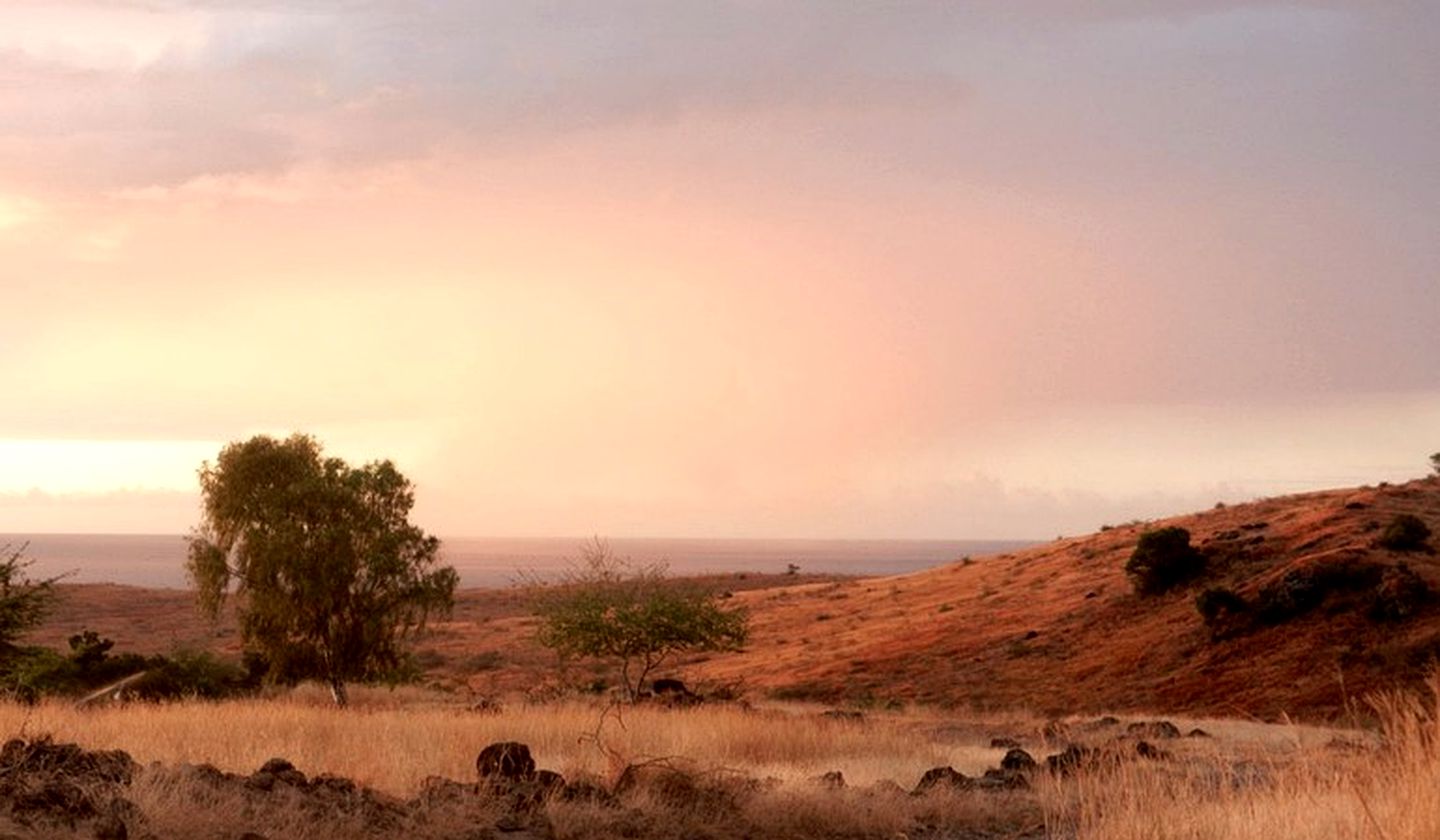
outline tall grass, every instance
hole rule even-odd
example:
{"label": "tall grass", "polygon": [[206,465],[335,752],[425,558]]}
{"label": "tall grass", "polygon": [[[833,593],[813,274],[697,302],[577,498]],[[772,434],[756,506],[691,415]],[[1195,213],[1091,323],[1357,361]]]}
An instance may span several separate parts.
{"label": "tall grass", "polygon": [[[733,774],[772,781],[744,796],[739,810],[724,813],[678,812],[673,805],[640,799],[619,810],[556,802],[548,808],[559,837],[661,837],[681,830],[713,836],[856,837],[972,831],[1099,840],[1234,840],[1257,838],[1308,840],[1432,840],[1440,836],[1440,728],[1435,697],[1386,696],[1375,703],[1383,729],[1368,733],[1219,721],[1194,721],[1218,737],[1165,742],[1174,757],[1164,761],[1128,761],[1069,777],[1038,776],[1033,792],[912,797],[904,794],[927,768],[948,764],[972,776],[996,764],[1003,751],[988,747],[990,734],[1018,734],[1043,760],[1038,721],[1019,718],[960,721],[940,713],[876,714],[861,723],[831,720],[802,705],[754,710],[716,706],[683,711],[633,707],[618,717],[581,702],[516,707],[485,715],[405,694],[358,693],[353,708],[340,713],[304,691],[273,699],[78,710],[63,704],[0,705],[0,736],[50,736],[96,748],[123,748],[143,763],[210,763],[234,772],[251,772],[268,758],[283,755],[306,772],[340,774],[401,798],[414,795],[428,775],[473,780],[475,755],[489,742],[517,739],[530,745],[540,766],[611,780],[629,762],[668,758],[698,774]],[[195,792],[174,789],[174,779],[151,773],[138,781],[137,804],[158,810],[170,836],[234,824],[243,802],[198,809],[188,830],[186,812]],[[276,816],[267,829],[301,837],[316,831],[312,816],[291,824]],[[839,769],[850,784],[844,791],[825,790],[810,778]],[[331,827],[361,837],[363,826]],[[875,786],[890,779],[900,787]]]}

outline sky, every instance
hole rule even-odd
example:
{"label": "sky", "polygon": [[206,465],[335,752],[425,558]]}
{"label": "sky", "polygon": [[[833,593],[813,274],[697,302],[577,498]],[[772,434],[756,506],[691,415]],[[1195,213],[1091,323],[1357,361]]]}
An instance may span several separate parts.
{"label": "sky", "polygon": [[228,441],[303,430],[355,463],[388,457],[417,484],[414,521],[436,534],[459,536],[1042,538],[1280,493],[1419,477],[1440,438],[1440,4],[1425,2],[803,2],[156,0],[7,0],[0,20],[0,532],[182,533],[198,522],[196,470]]}

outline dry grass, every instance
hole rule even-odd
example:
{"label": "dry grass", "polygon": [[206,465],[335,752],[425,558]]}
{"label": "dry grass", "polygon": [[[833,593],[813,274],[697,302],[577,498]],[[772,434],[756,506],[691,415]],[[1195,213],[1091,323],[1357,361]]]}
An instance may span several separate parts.
{"label": "dry grass", "polygon": [[[1219,720],[1176,720],[1184,729],[1198,724],[1217,737],[1163,742],[1174,759],[1157,762],[1132,761],[1062,779],[1041,776],[1032,793],[913,796],[873,785],[888,778],[908,790],[926,768],[948,764],[972,776],[997,763],[1002,751],[987,746],[992,735],[1012,734],[1041,756],[1040,720],[1017,715],[956,719],[939,713],[873,714],[860,724],[822,718],[817,708],[793,705],[748,711],[733,707],[703,707],[683,712],[640,707],[603,721],[599,707],[577,703],[513,707],[496,716],[467,712],[416,692],[359,691],[356,708],[337,713],[315,691],[266,700],[77,710],[62,704],[0,705],[0,735],[48,735],[96,748],[123,748],[143,763],[210,763],[235,772],[251,772],[270,756],[286,756],[311,775],[324,772],[347,776],[397,797],[412,797],[429,774],[471,780],[475,754],[493,740],[519,740],[530,744],[541,766],[612,781],[623,763],[665,757],[722,793],[707,806],[682,807],[640,793],[619,809],[555,802],[547,810],[558,837],[765,836],[783,838],[838,837],[1073,837],[1081,840],[1238,840],[1252,838],[1431,840],[1440,834],[1440,731],[1434,703],[1394,694],[1377,705],[1384,731],[1364,732]],[[138,779],[132,797],[150,817],[150,828],[160,837],[231,836],[242,823],[277,836],[380,836],[356,816],[321,818],[297,808],[270,814],[262,823],[233,792],[202,793],[156,769]],[[810,777],[838,768],[850,783],[844,791],[823,791]],[[445,837],[444,816],[431,815],[431,827]],[[1081,737],[1099,741],[1113,737],[1113,731]],[[424,837],[423,828],[408,824],[402,830]],[[746,778],[775,780],[756,789]]]}
{"label": "dry grass", "polygon": [[[1403,561],[1440,591],[1440,554],[1396,554],[1374,546],[1379,525],[1402,513],[1418,515],[1440,532],[1440,477],[1391,486],[1343,489],[1276,498],[1148,523],[1132,523],[1022,551],[891,578],[824,581],[800,576],[722,575],[706,581],[752,611],[752,639],[743,653],[696,655],[659,676],[679,676],[704,688],[743,680],[749,693],[833,702],[906,703],[972,709],[1029,710],[1038,715],[1160,709],[1218,716],[1333,720],[1346,714],[1348,698],[1417,683],[1440,648],[1440,604],[1400,622],[1375,622],[1361,609],[1332,610],[1330,603],[1296,619],[1222,641],[1212,641],[1193,604],[1199,587],[1226,586],[1252,599],[1260,586],[1291,570],[1338,555],[1384,566]],[[517,590],[468,590],[458,594],[455,614],[420,641],[419,652],[429,680],[459,690],[488,695],[520,691],[556,679],[557,659],[534,641],[535,621]],[[196,617],[189,593],[102,585],[68,586],[56,615],[26,641],[63,648],[66,637],[86,626],[116,640],[118,649],[160,654],[179,644],[239,655],[232,622],[214,628]],[[1195,543],[1218,552],[1211,575],[1195,587],[1146,600],[1134,596],[1122,568],[1143,527],[1163,525],[1187,527]],[[610,668],[581,662],[568,676],[578,685],[614,675]]]}
{"label": "dry grass", "polygon": [[230,772],[250,772],[268,759],[280,755],[310,773],[334,773],[396,796],[413,796],[428,775],[470,779],[478,750],[493,741],[514,740],[530,744],[540,765],[565,773],[607,777],[619,771],[613,764],[676,757],[793,783],[838,768],[856,785],[889,778],[909,788],[927,768],[948,764],[973,775],[994,764],[1004,752],[952,737],[930,738],[941,719],[916,714],[873,716],[863,724],[828,719],[805,707],[777,705],[757,712],[734,706],[709,706],[683,712],[644,707],[602,714],[602,707],[578,702],[507,708],[501,715],[471,712],[416,691],[357,690],[353,709],[340,713],[317,691],[303,689],[280,698],[218,703],[145,704],[78,710],[60,701],[31,706],[0,704],[0,732],[8,736],[47,734],[91,748],[124,749],[141,762],[210,763]]}

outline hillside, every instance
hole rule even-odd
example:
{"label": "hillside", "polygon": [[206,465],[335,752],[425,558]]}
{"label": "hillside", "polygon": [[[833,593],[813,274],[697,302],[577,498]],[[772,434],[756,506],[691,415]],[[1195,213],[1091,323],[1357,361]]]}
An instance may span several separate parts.
{"label": "hillside", "polygon": [[[1048,713],[1136,709],[1235,715],[1328,717],[1343,712],[1347,699],[1416,679],[1440,649],[1440,611],[1432,602],[1402,621],[1372,619],[1373,579],[1352,590],[1336,584],[1312,610],[1214,642],[1195,607],[1195,594],[1207,587],[1225,586],[1253,602],[1266,586],[1317,578],[1316,569],[1370,570],[1353,578],[1375,578],[1402,561],[1440,591],[1440,565],[1433,552],[1396,553],[1375,546],[1380,530],[1398,513],[1414,514],[1440,533],[1440,478],[1398,485],[1337,490],[1280,497],[1146,523],[1132,523],[1010,554],[890,578],[858,580],[736,596],[753,610],[753,642],[746,652],[694,663],[690,673],[717,682],[743,678],[749,688],[828,700],[916,701],[982,708],[1026,708]],[[1136,596],[1122,569],[1144,528],[1183,526],[1211,560],[1205,579],[1160,597]]]}
{"label": "hillside", "polygon": [[[701,581],[752,611],[752,641],[742,653],[693,657],[670,671],[704,687],[739,682],[748,694],[866,705],[899,701],[982,709],[1028,710],[1044,714],[1145,711],[1273,718],[1283,713],[1311,718],[1334,718],[1372,691],[1418,680],[1440,649],[1440,604],[1428,602],[1403,619],[1372,616],[1377,594],[1402,562],[1440,593],[1440,561],[1430,552],[1397,553],[1375,546],[1382,527],[1400,512],[1417,515],[1440,533],[1440,478],[1399,485],[1345,489],[1274,498],[1151,522],[1126,524],[1020,551],[895,577],[850,579],[732,573]],[[474,694],[553,693],[564,683],[584,684],[613,676],[605,664],[582,664],[559,676],[554,656],[533,642],[534,622],[518,590],[477,590],[458,592],[455,614],[421,640],[418,659],[434,683]],[[63,648],[65,637],[85,626],[117,640],[117,649],[159,653],[179,646],[239,653],[233,625],[211,627],[196,616],[188,592],[104,585],[63,586],[65,597],[50,620],[29,641]],[[1209,559],[1206,577],[1162,596],[1136,596],[1122,569],[1145,528],[1183,526]],[[1266,593],[1307,587],[1317,603],[1276,620],[1246,623],[1215,640],[1196,610],[1195,596],[1207,588],[1227,586],[1253,605]]]}

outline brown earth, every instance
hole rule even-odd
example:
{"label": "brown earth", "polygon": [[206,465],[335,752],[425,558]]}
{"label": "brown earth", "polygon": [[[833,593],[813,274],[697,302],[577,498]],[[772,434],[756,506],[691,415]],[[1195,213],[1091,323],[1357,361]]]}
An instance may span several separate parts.
{"label": "brown earth", "polygon": [[[1440,592],[1440,563],[1433,552],[1392,552],[1375,545],[1381,529],[1398,513],[1414,513],[1440,534],[1440,477],[1398,485],[1344,489],[1273,498],[1158,521],[1131,523],[1021,551],[896,577],[818,580],[801,576],[727,575],[704,581],[752,613],[752,640],[743,653],[691,656],[672,671],[704,687],[740,682],[751,693],[856,703],[916,702],[983,709],[1028,709],[1044,713],[1144,710],[1237,716],[1331,718],[1362,708],[1365,694],[1418,680],[1440,650],[1440,610],[1433,602],[1403,620],[1379,621],[1367,609],[1374,592],[1338,592],[1304,614],[1215,642],[1195,609],[1195,595],[1207,587],[1227,586],[1249,600],[1287,574],[1333,564],[1384,569],[1403,562]],[[434,681],[481,695],[559,689],[561,682],[584,683],[610,672],[596,664],[557,677],[555,658],[535,644],[523,593],[516,590],[467,590],[460,593],[452,620],[436,625],[419,646],[420,661]],[[83,625],[117,640],[116,650],[163,652],[178,644],[237,651],[233,630],[213,629],[195,615],[186,592],[100,585],[64,587],[67,599],[31,641],[59,645]],[[1122,568],[1145,528],[1183,526],[1210,559],[1206,577],[1165,595],[1143,598],[1134,594]]]}

